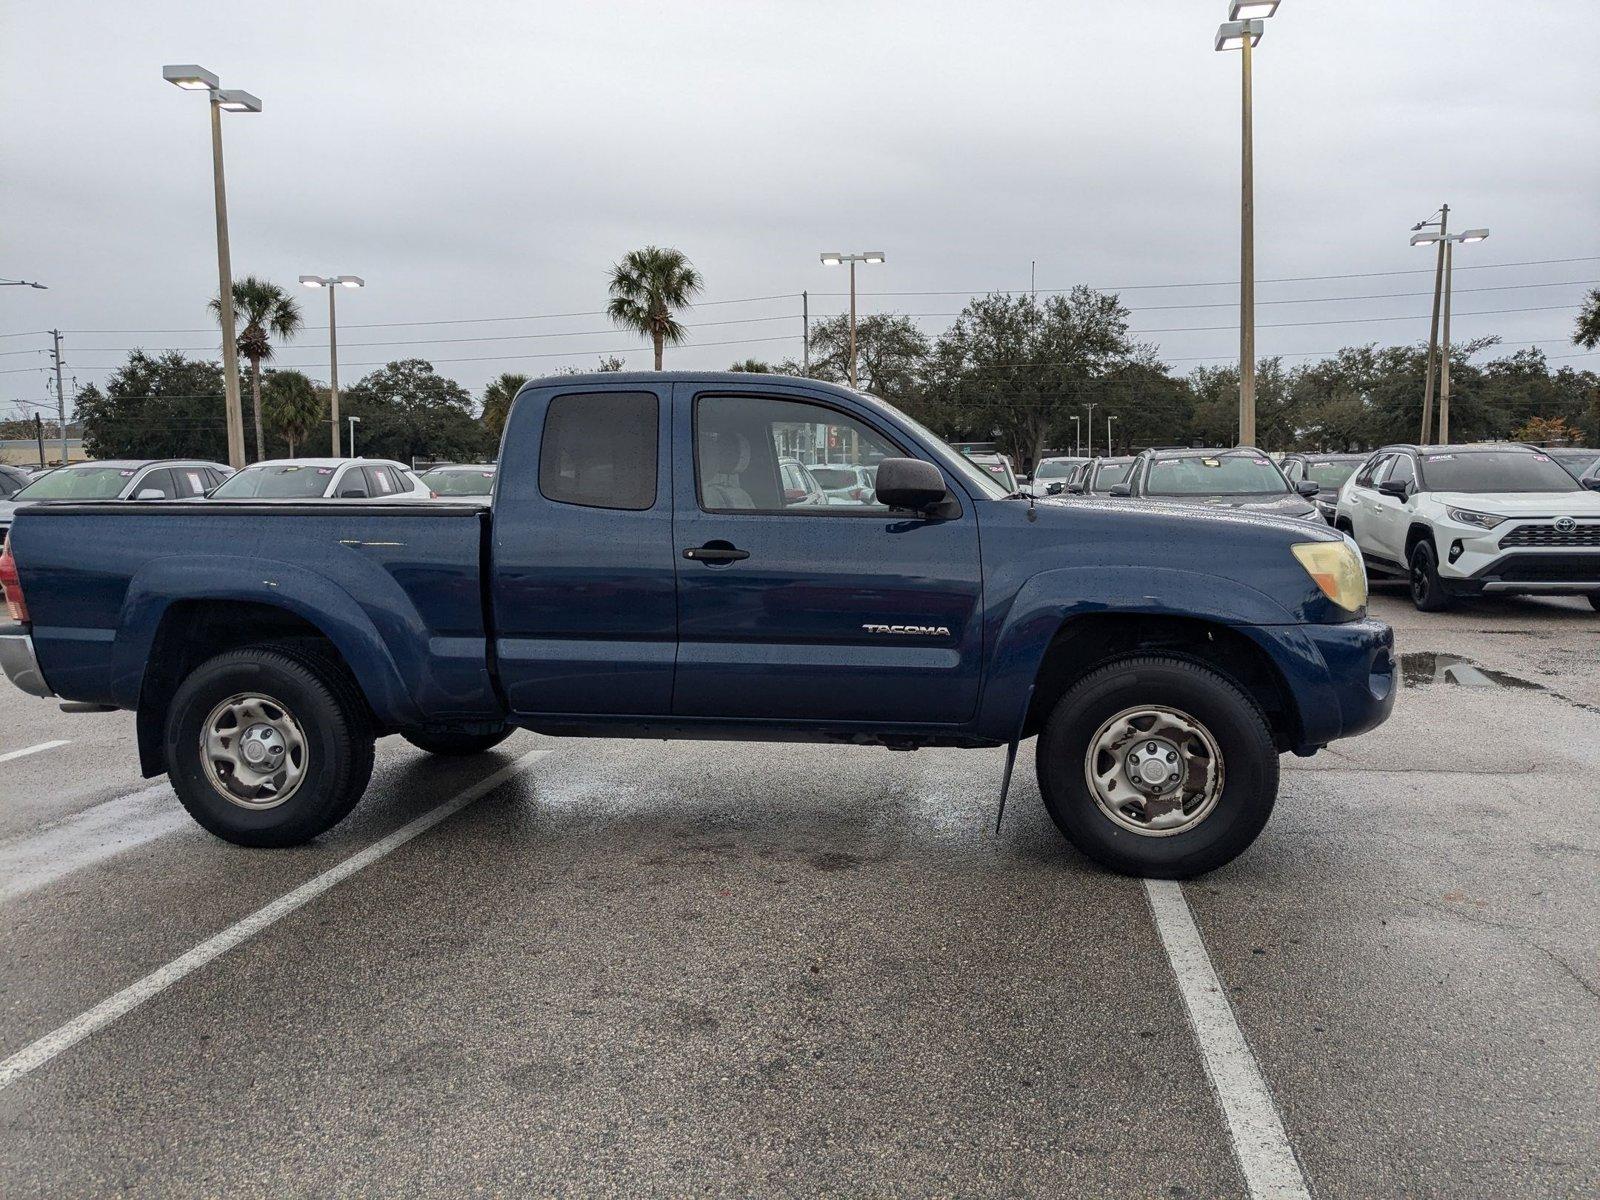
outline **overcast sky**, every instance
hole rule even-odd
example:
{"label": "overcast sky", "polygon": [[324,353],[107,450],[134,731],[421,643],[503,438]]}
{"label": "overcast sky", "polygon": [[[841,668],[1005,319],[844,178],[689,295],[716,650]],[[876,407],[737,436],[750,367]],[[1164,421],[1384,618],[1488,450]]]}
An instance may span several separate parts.
{"label": "overcast sky", "polygon": [[[281,0],[271,6],[58,0],[8,6],[4,29],[0,276],[42,280],[51,290],[0,288],[0,332],[64,329],[70,374],[97,381],[134,346],[217,352],[205,304],[217,287],[206,103],[161,81],[163,63],[197,62],[263,99],[264,113],[224,119],[234,269],[293,285],[300,272],[363,274],[369,287],[340,295],[342,382],[392,358],[422,355],[475,391],[502,369],[538,374],[638,345],[597,315],[453,325],[376,324],[591,312],[603,307],[608,265],[648,242],[684,249],[708,281],[689,347],[668,352],[668,366],[722,367],[739,358],[799,356],[799,291],[811,290],[813,315],[842,310],[845,272],[818,264],[821,249],[884,249],[888,263],[860,271],[863,311],[907,311],[936,333],[966,298],[893,293],[1027,288],[1032,259],[1041,291],[1082,282],[1123,291],[1138,329],[1180,370],[1236,353],[1235,287],[1139,288],[1237,278],[1240,56],[1211,50],[1226,0],[694,3],[375,3]],[[1491,226],[1492,239],[1458,252],[1457,337],[1494,333],[1565,356],[1577,302],[1600,268],[1600,6],[1593,0],[1283,1],[1255,58],[1258,279],[1413,271],[1367,278],[1260,283],[1259,302],[1390,295],[1394,298],[1261,304],[1257,345],[1262,355],[1330,351],[1348,343],[1425,340],[1429,296],[1429,253],[1407,247],[1409,227],[1448,200],[1458,227]],[[45,337],[0,339],[0,401],[45,398]],[[303,291],[308,328],[279,358],[326,378],[325,307]],[[1587,260],[1470,271],[1463,267],[1574,258]]]}

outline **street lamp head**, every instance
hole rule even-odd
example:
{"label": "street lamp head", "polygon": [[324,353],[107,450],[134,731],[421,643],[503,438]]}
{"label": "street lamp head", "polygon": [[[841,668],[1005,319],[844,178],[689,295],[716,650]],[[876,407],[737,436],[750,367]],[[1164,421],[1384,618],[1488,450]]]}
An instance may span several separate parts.
{"label": "street lamp head", "polygon": [[841,265],[844,260],[843,255],[839,252],[823,252],[820,257],[822,265],[834,266]]}
{"label": "street lamp head", "polygon": [[303,285],[313,288],[321,288],[329,285],[330,281],[322,277],[314,275],[300,275],[297,280]]}
{"label": "street lamp head", "polygon": [[358,276],[352,275],[341,275],[336,277],[334,281],[341,286],[348,288],[360,288],[364,287],[364,279]]}
{"label": "street lamp head", "polygon": [[215,90],[219,85],[218,76],[197,65],[191,64],[165,65],[162,70],[164,80],[186,90]]}
{"label": "street lamp head", "polygon": [[1410,239],[1410,245],[1415,246],[1422,246],[1435,244],[1442,240],[1440,235],[1436,233],[1423,232],[1413,233]]}
{"label": "street lamp head", "polygon": [[1237,21],[1261,18],[1269,18],[1274,15],[1280,0],[1231,0],[1229,21]]}
{"label": "street lamp head", "polygon": [[215,93],[215,101],[222,110],[230,112],[245,112],[258,113],[262,111],[262,101],[247,91],[236,90],[220,90]]}
{"label": "street lamp head", "polygon": [[869,264],[882,264],[885,260],[885,255],[883,251],[871,251],[863,253],[862,257],[863,261]]}
{"label": "street lamp head", "polygon": [[1477,229],[1467,230],[1460,235],[1460,241],[1464,243],[1472,243],[1481,241],[1485,239],[1489,236],[1489,231],[1486,227]]}
{"label": "street lamp head", "polygon": [[1219,26],[1216,36],[1214,48],[1218,51],[1241,50],[1247,38],[1252,48],[1259,43],[1264,31],[1264,21],[1258,18],[1249,20],[1230,21]]}

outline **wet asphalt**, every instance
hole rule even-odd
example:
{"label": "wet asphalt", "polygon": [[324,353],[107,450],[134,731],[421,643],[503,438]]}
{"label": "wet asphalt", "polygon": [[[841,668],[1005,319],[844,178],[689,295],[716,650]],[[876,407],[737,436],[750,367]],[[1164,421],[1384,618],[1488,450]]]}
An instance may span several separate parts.
{"label": "wet asphalt", "polygon": [[[1064,845],[1042,812],[1026,746],[1002,833],[993,836],[1000,753],[549,739],[523,733],[478,761],[435,761],[394,738],[381,743],[372,790],[350,819],[315,845],[281,853],[231,848],[191,825],[162,781],[139,780],[128,715],[71,716],[0,687],[0,755],[60,738],[69,744],[0,763],[0,1057],[12,1053],[531,751],[549,750],[488,794],[0,1091],[0,1193],[9,1196],[437,1194],[1243,1197],[1247,1188],[1140,882],[1105,874]],[[1427,616],[1382,587],[1372,609],[1395,625],[1409,680],[1388,726],[1309,761],[1287,758],[1277,813],[1248,855],[1183,891],[1314,1196],[1552,1197],[1600,1194],[1600,616],[1577,601],[1495,600]]]}

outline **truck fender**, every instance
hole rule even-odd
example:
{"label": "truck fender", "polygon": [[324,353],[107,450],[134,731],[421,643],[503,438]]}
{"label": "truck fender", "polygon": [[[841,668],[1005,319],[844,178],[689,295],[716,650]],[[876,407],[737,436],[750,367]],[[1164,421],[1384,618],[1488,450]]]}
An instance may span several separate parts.
{"label": "truck fender", "polygon": [[134,575],[125,594],[113,648],[113,689],[121,706],[136,709],[146,664],[162,620],[171,605],[181,601],[249,601],[278,608],[308,622],[326,636],[343,658],[380,723],[415,726],[421,719],[405,681],[408,672],[426,670],[424,663],[398,663],[389,647],[410,645],[420,651],[428,645],[422,622],[398,585],[380,570],[362,581],[374,588],[374,602],[388,623],[410,627],[405,636],[386,641],[369,610],[326,577],[290,563],[257,557],[176,555],[151,560]]}
{"label": "truck fender", "polygon": [[1097,613],[1167,615],[1231,626],[1294,624],[1297,619],[1273,598],[1238,580],[1191,569],[1133,566],[1067,567],[1039,573],[1028,580],[986,631],[986,645],[993,646],[979,710],[978,729],[985,735],[1009,741],[1026,717],[1028,700],[1050,642],[1064,621],[1079,615]]}

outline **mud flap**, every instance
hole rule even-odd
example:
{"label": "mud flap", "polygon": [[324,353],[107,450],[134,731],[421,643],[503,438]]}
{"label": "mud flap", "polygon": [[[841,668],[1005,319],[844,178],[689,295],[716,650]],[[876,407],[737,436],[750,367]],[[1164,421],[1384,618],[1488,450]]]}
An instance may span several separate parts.
{"label": "mud flap", "polygon": [[1018,748],[1031,708],[1031,701],[1035,689],[1030,685],[1023,707],[1022,716],[1012,739],[1008,744],[995,830],[998,837],[1004,814]]}

